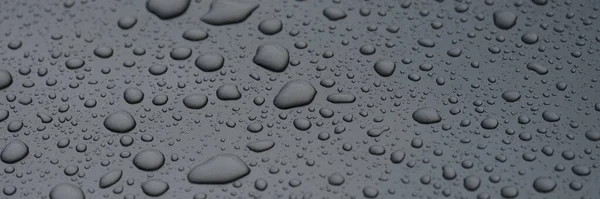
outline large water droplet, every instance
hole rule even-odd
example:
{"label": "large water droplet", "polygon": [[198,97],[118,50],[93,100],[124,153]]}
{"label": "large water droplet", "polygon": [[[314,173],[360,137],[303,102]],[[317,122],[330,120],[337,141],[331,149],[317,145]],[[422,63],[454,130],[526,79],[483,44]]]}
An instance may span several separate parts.
{"label": "large water droplet", "polygon": [[142,184],[141,188],[144,193],[149,196],[155,197],[163,195],[167,190],[168,192],[169,187],[168,183],[162,180],[158,179],[150,179]]}
{"label": "large water droplet", "polygon": [[187,96],[183,99],[183,103],[185,107],[192,109],[200,109],[206,106],[208,102],[208,98],[206,95],[198,94],[192,94]]}
{"label": "large water droplet", "polygon": [[143,100],[144,96],[144,93],[140,89],[131,87],[133,88],[127,88],[124,92],[123,96],[125,101],[130,104],[135,104],[139,103]]}
{"label": "large water droplet", "polygon": [[126,30],[132,28],[137,22],[137,18],[132,16],[123,16],[125,17],[121,17],[118,21],[118,27],[124,30]]}
{"label": "large water droplet", "polygon": [[282,30],[283,24],[281,20],[275,19],[267,19],[262,21],[261,21],[258,27],[259,31],[267,35],[273,35],[278,33]]}
{"label": "large water droplet", "polygon": [[250,150],[259,153],[257,152],[262,152],[270,149],[275,146],[275,142],[271,140],[258,140],[260,141],[256,141],[249,143],[246,145]]}
{"label": "large water droplet", "polygon": [[539,192],[543,193],[547,193],[553,191],[556,186],[556,182],[547,177],[539,177],[537,178],[536,178],[533,184],[534,189]]}
{"label": "large water droplet", "polygon": [[233,84],[224,84],[219,87],[216,92],[217,98],[221,100],[237,100],[241,98],[242,96],[239,90],[238,89],[237,85]]}
{"label": "large water droplet", "polygon": [[497,11],[493,13],[493,19],[494,23],[498,28],[506,30],[511,28],[516,25],[517,19],[517,15],[509,11]]}
{"label": "large water droplet", "polygon": [[329,20],[336,21],[345,18],[347,15],[344,10],[341,9],[336,7],[332,7],[328,8],[325,8],[323,11],[323,15],[329,19]]}
{"label": "large water droplet", "polygon": [[193,168],[188,174],[188,179],[191,183],[200,184],[222,184],[229,183],[238,179],[248,174],[250,170],[246,165],[240,158],[235,155],[231,154],[221,154],[212,157],[201,164]]}
{"label": "large water droplet", "polygon": [[273,102],[276,107],[282,109],[287,109],[307,105],[311,103],[315,97],[317,93],[316,89],[308,81],[302,80],[293,80],[286,83],[281,89],[275,97]]}
{"label": "large water droplet", "polygon": [[497,119],[488,117],[481,121],[481,127],[485,129],[495,129],[498,125],[499,123]]}
{"label": "large water droplet", "polygon": [[173,18],[182,15],[187,9],[190,3],[190,0],[148,0],[146,4],[146,9],[150,12],[154,14],[163,20]]}
{"label": "large water droplet", "polygon": [[82,59],[76,58],[72,58],[70,59],[69,59],[65,62],[65,66],[69,69],[78,69],[82,67],[85,63]]}
{"label": "large water droplet", "polygon": [[94,55],[95,55],[101,58],[108,58],[112,56],[113,54],[113,49],[109,47],[105,46],[101,46],[94,49]]}
{"label": "large water droplet", "polygon": [[114,170],[107,173],[102,176],[99,181],[99,187],[102,188],[106,188],[111,186],[116,183],[121,179],[122,173],[123,173],[121,169],[116,169],[118,170]]}
{"label": "large water droplet", "polygon": [[205,39],[209,36],[207,32],[203,30],[199,29],[188,29],[183,33],[182,37],[190,41],[200,41]]}
{"label": "large water droplet", "polygon": [[279,44],[275,43],[267,43],[258,47],[255,55],[253,59],[254,63],[266,69],[270,70],[274,72],[283,72],[287,68],[289,61],[289,53],[287,49]]}
{"label": "large water droplet", "polygon": [[29,148],[25,143],[20,140],[13,140],[4,146],[4,147],[0,154],[0,160],[5,163],[10,164],[16,163],[17,162],[25,158],[29,153]]}
{"label": "large water droplet", "polygon": [[545,121],[550,122],[556,122],[560,120],[560,116],[556,113],[548,111],[544,111],[542,114],[542,117]]}
{"label": "large water droplet", "polygon": [[419,123],[424,124],[431,124],[440,122],[442,118],[441,117],[436,109],[429,107],[422,107],[413,112],[412,117],[413,119]]}
{"label": "large water droplet", "polygon": [[137,154],[136,155],[133,160],[133,164],[138,168],[145,171],[153,171],[158,169],[162,167],[165,161],[165,157],[164,157],[163,153],[158,150],[154,149],[148,149],[143,151],[142,151]]}
{"label": "large water droplet", "polygon": [[195,66],[201,70],[205,72],[211,72],[216,71],[222,68],[224,64],[224,57],[221,55],[216,53],[208,52],[210,53],[205,53],[198,56],[195,61]]}
{"label": "large water droplet", "polygon": [[113,113],[107,116],[104,121],[104,127],[113,132],[120,133],[125,133],[130,131],[134,129],[136,125],[136,122],[132,115],[129,112],[122,110]]}
{"label": "large water droplet", "polygon": [[4,89],[8,87],[12,84],[13,80],[12,76],[9,71],[8,71],[4,69],[0,69],[0,90]]}
{"label": "large water droplet", "polygon": [[521,97],[521,95],[518,91],[510,90],[511,91],[506,91],[502,93],[502,97],[505,101],[510,102],[514,102],[518,101]]}
{"label": "large water droplet", "polygon": [[184,60],[190,57],[192,52],[190,48],[184,47],[177,47],[179,48],[174,48],[170,53],[171,58],[175,60]]}
{"label": "large water droplet", "polygon": [[394,72],[396,68],[396,64],[392,61],[388,60],[379,60],[381,61],[377,61],[374,65],[374,68],[375,70],[380,76],[387,77],[391,76]]}
{"label": "large water droplet", "polygon": [[547,68],[542,65],[538,63],[530,63],[526,65],[527,69],[535,72],[540,75],[545,75],[550,71]]}
{"label": "large water droplet", "polygon": [[62,183],[57,185],[52,188],[49,194],[50,199],[85,199],[85,196],[83,191],[78,187],[72,184],[68,183]]}
{"label": "large water droplet", "polygon": [[356,98],[355,96],[350,94],[344,93],[334,93],[336,94],[331,94],[327,96],[327,100],[332,103],[340,104],[341,103],[351,103],[355,102]]}
{"label": "large water droplet", "polygon": [[201,17],[201,20],[206,23],[213,25],[224,25],[238,23],[243,21],[251,15],[253,11],[257,9],[259,5],[255,3],[229,0],[213,0],[207,13]]}
{"label": "large water droplet", "polygon": [[472,175],[471,175],[464,178],[463,183],[465,188],[470,191],[474,191],[478,189],[480,185],[481,181],[480,178]]}
{"label": "large water droplet", "polygon": [[345,180],[344,176],[339,173],[335,172],[337,173],[334,173],[328,177],[328,183],[334,186],[338,186],[342,185],[345,181]]}

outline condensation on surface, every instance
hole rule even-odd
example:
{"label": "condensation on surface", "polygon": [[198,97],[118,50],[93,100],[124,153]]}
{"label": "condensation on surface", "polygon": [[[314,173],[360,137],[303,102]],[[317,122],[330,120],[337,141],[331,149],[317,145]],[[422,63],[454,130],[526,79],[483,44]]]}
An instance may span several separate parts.
{"label": "condensation on surface", "polygon": [[4,1],[0,3],[0,174],[1,198],[89,199],[94,198],[407,198],[599,198],[600,98],[599,84],[600,64],[600,2],[592,0],[366,0],[193,0],[124,0],[118,1],[78,0]]}

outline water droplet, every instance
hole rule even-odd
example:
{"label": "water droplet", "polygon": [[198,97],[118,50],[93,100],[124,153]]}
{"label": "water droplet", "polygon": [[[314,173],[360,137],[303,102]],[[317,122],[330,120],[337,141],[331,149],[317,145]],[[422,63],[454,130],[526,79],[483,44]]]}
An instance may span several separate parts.
{"label": "water droplet", "polygon": [[334,93],[336,94],[331,94],[327,96],[327,100],[332,103],[338,104],[343,103],[351,103],[355,102],[356,98],[354,95],[343,93]]}
{"label": "water droplet", "polygon": [[266,190],[266,189],[268,186],[268,184],[266,180],[262,178],[260,178],[255,181],[254,185],[256,189],[262,191]]}
{"label": "water droplet", "polygon": [[417,41],[418,44],[424,47],[426,47],[430,48],[435,47],[435,42],[433,40],[429,39],[422,38]]}
{"label": "water droplet", "polygon": [[376,48],[372,45],[364,45],[360,47],[359,52],[364,55],[371,55],[375,53],[376,52]]}
{"label": "water droplet", "polygon": [[185,107],[192,109],[200,109],[206,106],[208,102],[208,98],[206,95],[198,94],[192,94],[187,96],[183,99],[183,103]]}
{"label": "water droplet", "polygon": [[136,125],[136,122],[132,115],[129,112],[122,110],[113,113],[107,116],[104,121],[104,127],[113,132],[120,133],[125,133],[130,131],[134,129]]}
{"label": "water droplet", "polygon": [[156,76],[164,74],[168,69],[168,67],[164,65],[153,65],[148,69],[149,73]]}
{"label": "water droplet", "polygon": [[188,174],[188,179],[191,183],[200,184],[224,184],[229,183],[243,177],[249,173],[250,173],[250,169],[246,165],[240,158],[235,155],[231,154],[222,154],[211,157],[207,160],[201,164],[193,168]]}
{"label": "water droplet", "polygon": [[328,182],[329,184],[334,186],[338,186],[342,185],[345,181],[345,180],[344,176],[339,173],[335,172],[337,173],[334,173],[328,177]]}
{"label": "water droplet", "polygon": [[535,179],[533,186],[536,191],[543,193],[547,193],[553,191],[556,186],[556,182],[547,177],[539,177]]}
{"label": "water droplet", "polygon": [[8,87],[12,84],[13,80],[12,76],[9,71],[8,71],[4,69],[0,69],[0,90],[4,89]]}
{"label": "water droplet", "polygon": [[553,112],[548,111],[544,111],[542,114],[542,117],[545,121],[550,122],[556,122],[560,120],[560,116],[557,114]]}
{"label": "water droplet", "polygon": [[[588,140],[593,141],[599,141],[600,139],[600,132],[596,131],[586,131],[585,136]],[[1,122],[1,118],[0,120]]]}
{"label": "water droplet", "polygon": [[412,118],[419,123],[424,124],[431,124],[440,122],[442,118],[441,117],[436,109],[429,107],[423,107],[414,111],[412,115]]}
{"label": "water droplet", "polygon": [[241,98],[242,96],[239,90],[238,89],[237,85],[233,84],[224,84],[219,87],[216,92],[217,98],[221,100],[237,100]]}
{"label": "water droplet", "polygon": [[299,130],[304,131],[308,130],[312,125],[310,121],[308,119],[300,118],[296,118],[298,119],[294,119],[293,124],[295,128]]}
{"label": "water droplet", "polygon": [[387,77],[391,76],[394,72],[396,68],[396,64],[392,61],[388,60],[380,60],[375,63],[374,66],[375,71],[381,76],[383,77]]}
{"label": "water droplet", "polygon": [[507,30],[511,28],[516,25],[517,19],[517,15],[509,11],[497,11],[493,13],[493,19],[494,23],[498,28],[502,29]]}
{"label": "water droplet", "polygon": [[19,121],[13,121],[8,124],[7,129],[10,132],[16,132],[20,130],[24,126],[23,122]]}
{"label": "water droplet", "polygon": [[210,53],[205,53],[198,56],[195,61],[195,66],[201,70],[205,72],[211,72],[216,71],[222,68],[224,64],[224,57],[221,55],[216,53],[208,52]]}
{"label": "water droplet", "polygon": [[121,17],[118,21],[118,27],[124,30],[126,30],[132,28],[137,22],[137,18],[132,16],[123,16],[125,17]]}
{"label": "water droplet", "polygon": [[499,124],[499,123],[497,119],[488,117],[481,121],[481,127],[485,129],[495,129]]}
{"label": "water droplet", "polygon": [[448,165],[444,165],[443,167],[442,165],[442,176],[447,180],[451,180],[455,178],[456,178],[457,174],[455,169],[452,167]]}
{"label": "water droplet", "polygon": [[65,66],[69,69],[78,69],[82,67],[85,63],[82,59],[76,58],[70,58],[72,59],[68,59],[65,63]]}
{"label": "water droplet", "polygon": [[470,191],[474,191],[478,189],[480,185],[481,181],[480,178],[472,175],[471,175],[464,178],[463,183],[465,188]]}
{"label": "water droplet", "polygon": [[69,183],[62,183],[57,185],[52,188],[49,194],[50,199],[85,199],[85,196],[81,188]]}
{"label": "water droplet", "polygon": [[144,93],[140,89],[131,87],[133,88],[127,88],[124,92],[123,96],[125,101],[130,104],[135,104],[139,103],[143,100],[144,96]]}
{"label": "water droplet", "polygon": [[501,189],[501,196],[507,198],[514,198],[518,196],[518,192],[519,193],[517,188],[512,186],[506,186],[502,188]]}
{"label": "water droplet", "polygon": [[164,157],[163,153],[158,150],[154,149],[147,149],[143,151],[142,151],[135,155],[134,159],[133,160],[133,164],[138,168],[145,171],[152,171],[157,170],[162,167],[165,161],[165,157]]}
{"label": "water droplet", "polygon": [[367,198],[376,198],[379,194],[379,190],[373,187],[367,187],[363,188],[363,195]]}
{"label": "water droplet", "polygon": [[9,42],[8,47],[8,48],[12,50],[16,50],[20,48],[22,45],[22,41],[18,40],[13,40]]}
{"label": "water droplet", "polygon": [[203,30],[199,29],[188,29],[183,33],[182,37],[187,40],[192,41],[200,41],[205,39],[209,36],[207,32]]}
{"label": "water droplet", "polygon": [[10,185],[3,188],[3,193],[8,196],[14,195],[16,193],[17,189],[15,186]]}
{"label": "water droplet", "polygon": [[0,122],[1,122],[5,120],[9,117],[9,111],[4,109],[0,109]]}
{"label": "water droplet", "polygon": [[213,25],[226,25],[230,24],[239,23],[245,20],[251,15],[253,11],[257,9],[259,5],[255,3],[238,1],[226,0],[213,0],[207,13],[201,17],[201,20],[206,23]]}
{"label": "water droplet", "polygon": [[160,196],[164,194],[164,193],[168,191],[169,187],[168,183],[162,180],[158,179],[150,179],[142,184],[141,186],[142,190],[146,195],[154,197]]}
{"label": "water droplet", "polygon": [[116,169],[118,170],[113,170],[105,174],[100,178],[99,183],[99,187],[102,188],[106,188],[111,186],[116,183],[121,179],[122,173],[123,173],[121,169]]}
{"label": "water droplet", "polygon": [[148,0],[146,4],[146,9],[150,12],[154,14],[161,19],[165,20],[177,17],[183,14],[187,9],[190,3],[190,0]]}
{"label": "water droplet", "polygon": [[574,165],[572,168],[573,173],[579,176],[588,176],[591,172],[590,168],[588,166],[582,165]]}
{"label": "water droplet", "polygon": [[101,58],[108,58],[112,56],[113,54],[113,49],[109,47],[103,46],[101,46],[94,49],[94,55],[95,55]]}
{"label": "water droplet", "polygon": [[521,95],[518,91],[510,90],[508,91],[504,91],[506,92],[502,93],[502,97],[505,101],[510,102],[514,102],[518,101],[521,97]]}
{"label": "water droplet", "polygon": [[267,43],[258,47],[255,55],[253,59],[254,63],[264,68],[274,72],[283,72],[287,68],[289,61],[289,53],[287,49],[279,44],[275,43]]}
{"label": "water droplet", "polygon": [[170,57],[175,60],[184,60],[190,57],[192,52],[190,48],[182,47],[177,47],[179,48],[174,48],[170,53]]}
{"label": "water droplet", "polygon": [[258,122],[254,122],[247,126],[247,130],[253,133],[257,133],[263,130],[263,126],[262,124]]}
{"label": "water droplet", "polygon": [[533,44],[537,43],[539,38],[538,34],[529,32],[524,34],[523,34],[521,38],[522,41],[527,44]]}
{"label": "water droplet", "polygon": [[546,5],[548,2],[548,0],[532,0],[533,3],[537,5]]}
{"label": "water droplet", "polygon": [[462,50],[458,48],[452,48],[447,51],[447,55],[451,57],[458,57],[462,54]]}
{"label": "water droplet", "polygon": [[347,15],[344,10],[341,9],[336,7],[328,7],[330,8],[325,8],[323,11],[323,15],[330,20],[335,21],[345,18]]}
{"label": "water droplet", "polygon": [[386,151],[384,147],[380,145],[376,145],[369,147],[369,149],[368,150],[370,154],[375,155],[379,155],[377,156],[385,154]]}
{"label": "water droplet", "polygon": [[29,153],[29,147],[25,143],[20,140],[14,140],[5,145],[0,154],[0,160],[5,163],[10,164],[12,164],[18,162],[26,157]]}
{"label": "water droplet", "polygon": [[282,30],[283,24],[281,20],[275,19],[267,19],[262,21],[261,21],[258,27],[259,31],[267,35],[273,35],[278,33]]}
{"label": "water droplet", "polygon": [[405,156],[405,154],[404,152],[400,150],[395,150],[397,151],[393,151],[390,156],[390,161],[391,159],[392,163],[396,164],[400,163],[404,160]]}
{"label": "water droplet", "polygon": [[315,97],[317,93],[316,89],[308,81],[302,80],[293,80],[286,83],[281,89],[275,97],[273,102],[276,107],[280,109],[286,109],[298,107],[307,105],[311,103]]}
{"label": "water droplet", "polygon": [[540,75],[545,75],[547,74],[549,70],[540,64],[538,63],[531,63],[527,64],[527,69],[535,72]]}
{"label": "water droplet", "polygon": [[249,143],[246,145],[250,150],[258,153],[261,152],[268,150],[274,147],[275,143],[274,141],[270,140],[258,140],[260,141],[256,141]]}

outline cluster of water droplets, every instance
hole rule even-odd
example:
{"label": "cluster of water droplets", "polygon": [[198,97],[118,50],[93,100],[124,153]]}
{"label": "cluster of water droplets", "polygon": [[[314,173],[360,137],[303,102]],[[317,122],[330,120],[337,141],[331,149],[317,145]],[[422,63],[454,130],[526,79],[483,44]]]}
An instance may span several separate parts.
{"label": "cluster of water droplets", "polygon": [[205,0],[91,1],[87,0],[5,1],[1,9],[0,68],[0,161],[3,198],[43,198],[58,199],[163,197],[170,198],[598,198],[600,142],[600,93],[598,89],[600,69],[599,3],[591,0],[500,0],[370,1],[348,0],[307,1]]}

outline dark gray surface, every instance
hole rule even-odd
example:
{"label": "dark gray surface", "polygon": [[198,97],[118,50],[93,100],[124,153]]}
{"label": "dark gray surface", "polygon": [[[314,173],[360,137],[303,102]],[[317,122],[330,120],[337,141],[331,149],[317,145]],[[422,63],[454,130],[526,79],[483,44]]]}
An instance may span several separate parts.
{"label": "dark gray surface", "polygon": [[[186,0],[167,2],[156,0],[153,9],[171,9],[149,12],[145,1],[57,0],[4,1],[0,5],[0,110],[0,121],[2,157],[0,177],[1,198],[87,198],[195,198],[453,198],[599,198],[600,98],[599,84],[600,2],[593,0],[455,0],[368,0],[305,0],[301,1],[219,0],[208,15],[212,0],[194,1],[179,15]],[[277,108],[273,100],[287,82],[304,80],[316,88],[316,95],[305,106]],[[289,65],[281,71],[284,51],[261,55],[262,62],[275,64],[272,71],[253,62],[259,45],[277,44],[289,51]],[[284,103],[305,105],[313,93],[303,89],[287,92]],[[113,130],[107,130],[105,120],[109,114],[130,113],[136,123],[133,129],[127,116],[112,120]],[[202,182],[220,182],[195,184],[188,180],[189,171],[207,162],[198,175]],[[134,166],[134,157],[142,151],[151,151],[138,164]],[[211,56],[199,67],[195,61],[202,54]],[[137,88],[144,94],[131,90],[127,102],[124,96],[128,88]],[[224,86],[222,100],[217,97],[217,88]],[[427,108],[416,117],[413,113],[420,108]],[[251,169],[247,175],[239,161]],[[185,106],[183,98],[193,95]],[[162,19],[153,13],[164,13]],[[248,143],[256,143],[252,151]]]}

